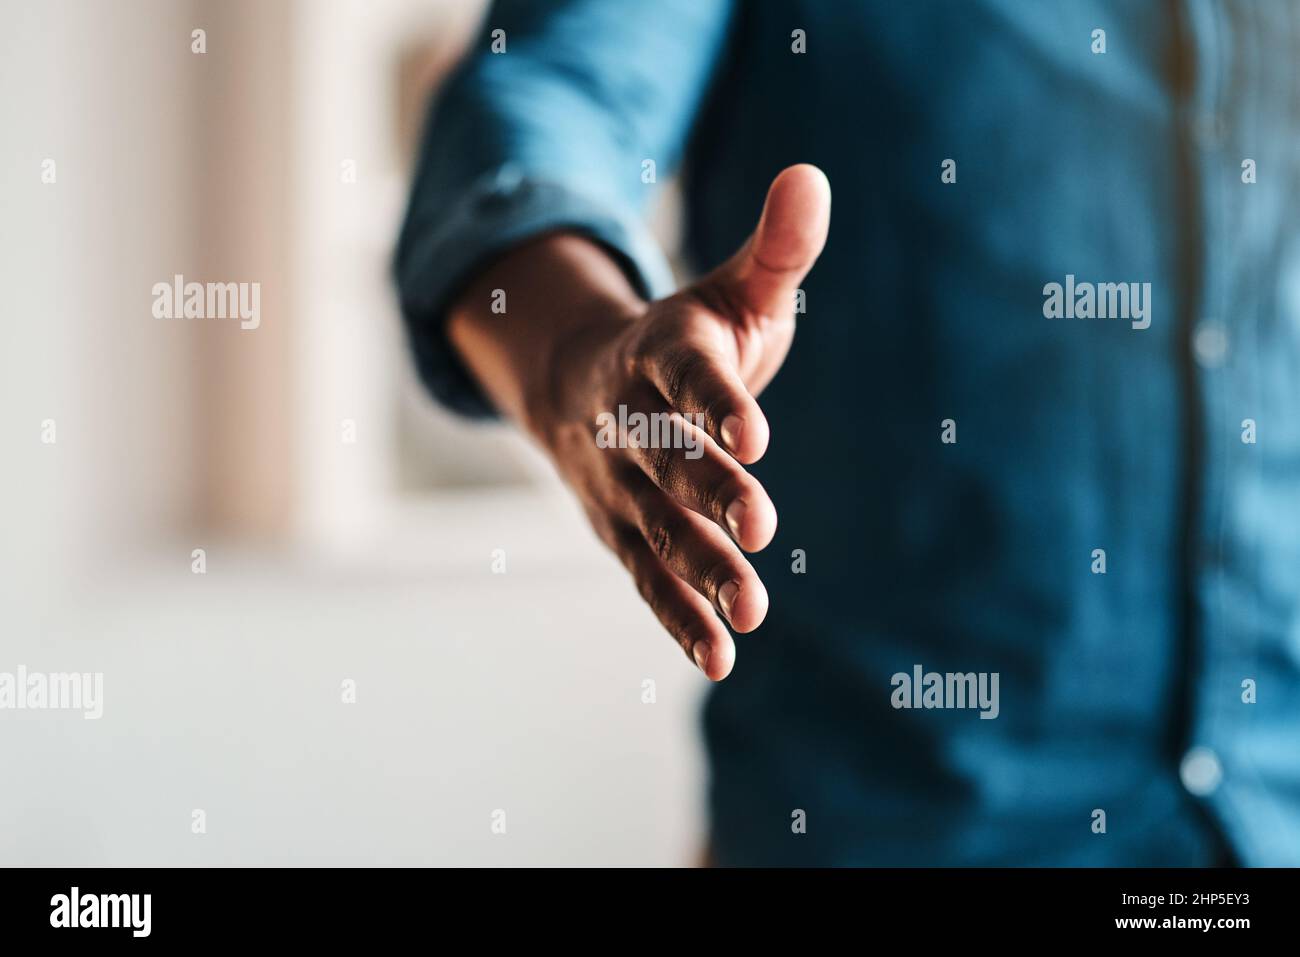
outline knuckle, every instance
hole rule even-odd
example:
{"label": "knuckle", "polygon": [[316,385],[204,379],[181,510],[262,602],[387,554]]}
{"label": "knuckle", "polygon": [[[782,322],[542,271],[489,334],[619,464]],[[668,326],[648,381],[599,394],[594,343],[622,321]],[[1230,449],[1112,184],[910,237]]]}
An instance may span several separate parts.
{"label": "knuckle", "polygon": [[730,395],[724,392],[712,396],[704,403],[703,414],[705,422],[710,430],[715,431],[721,428],[721,423],[731,414],[738,411],[737,404]]}
{"label": "knuckle", "polygon": [[726,581],[740,579],[730,561],[723,559],[711,565],[701,573],[699,584],[703,592],[707,594],[711,602],[716,602],[717,592]]}
{"label": "knuckle", "polygon": [[697,351],[691,349],[678,352],[669,361],[664,370],[665,384],[670,398],[677,401],[691,393],[693,382],[702,375],[708,365],[708,361],[704,355]]}
{"label": "knuckle", "polygon": [[747,486],[745,473],[736,474],[737,469],[710,456],[695,464],[692,470],[684,474],[683,491],[679,498],[693,510],[715,521],[721,522],[726,509],[735,499],[744,495]]}
{"label": "knuckle", "polygon": [[698,492],[701,507],[708,516],[718,522],[724,521],[726,507],[740,495],[735,481],[728,476],[710,483],[707,487],[700,488]]}
{"label": "knuckle", "polygon": [[661,488],[668,488],[672,482],[677,466],[676,456],[672,447],[650,447],[642,450],[647,472],[652,481]]}
{"label": "knuckle", "polygon": [[675,531],[670,527],[670,523],[660,522],[647,529],[647,540],[652,550],[661,561],[668,565],[674,557],[677,547],[677,536]]}

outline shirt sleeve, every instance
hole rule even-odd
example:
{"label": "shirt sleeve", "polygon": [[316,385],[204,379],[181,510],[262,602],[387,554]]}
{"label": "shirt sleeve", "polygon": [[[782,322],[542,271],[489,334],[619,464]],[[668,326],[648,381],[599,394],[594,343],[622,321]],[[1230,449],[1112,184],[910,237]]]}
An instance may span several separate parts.
{"label": "shirt sleeve", "polygon": [[672,291],[672,277],[665,257],[641,217],[655,186],[645,181],[646,160],[654,163],[655,179],[667,177],[678,167],[694,120],[720,56],[731,17],[732,0],[546,0],[503,0],[492,7],[474,48],[435,102],[424,136],[408,210],[397,249],[395,267],[402,311],[419,374],[434,396],[451,409],[476,417],[494,412],[449,345],[444,332],[446,307],[477,268],[495,255],[535,234],[562,228],[583,232],[612,251],[641,293],[654,298]]}

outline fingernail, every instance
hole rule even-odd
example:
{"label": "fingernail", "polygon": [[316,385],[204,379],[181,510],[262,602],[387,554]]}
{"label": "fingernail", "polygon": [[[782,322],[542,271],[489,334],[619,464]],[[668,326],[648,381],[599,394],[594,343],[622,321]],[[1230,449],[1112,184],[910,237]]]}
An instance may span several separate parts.
{"label": "fingernail", "polygon": [[740,526],[746,511],[746,505],[742,499],[735,499],[727,508],[725,512],[725,520],[733,538],[738,544],[740,541]]}
{"label": "fingernail", "polygon": [[724,616],[731,621],[732,604],[739,589],[739,584],[733,581],[729,581],[720,588],[718,594],[718,601]]}
{"label": "fingernail", "polygon": [[702,672],[707,673],[707,665],[710,653],[710,649],[707,641],[702,639],[696,641],[692,649],[692,651],[695,662]]}
{"label": "fingernail", "polygon": [[721,434],[724,444],[733,452],[738,449],[740,437],[743,427],[743,421],[738,415],[728,415],[721,424]]}

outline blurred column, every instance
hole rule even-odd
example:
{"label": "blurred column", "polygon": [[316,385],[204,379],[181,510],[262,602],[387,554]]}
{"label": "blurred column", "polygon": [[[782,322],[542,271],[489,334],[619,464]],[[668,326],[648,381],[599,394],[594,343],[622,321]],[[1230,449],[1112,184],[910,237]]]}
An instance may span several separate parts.
{"label": "blurred column", "polygon": [[207,32],[207,52],[201,58],[197,105],[201,263],[201,281],[258,282],[261,286],[261,323],[255,331],[224,323],[203,330],[197,377],[198,466],[201,521],[221,536],[275,540],[291,530],[296,443],[300,440],[293,384],[293,349],[305,347],[310,335],[310,316],[300,325],[293,311],[294,182],[303,172],[295,147],[293,71],[295,4],[257,0],[225,0],[201,4],[197,21]]}

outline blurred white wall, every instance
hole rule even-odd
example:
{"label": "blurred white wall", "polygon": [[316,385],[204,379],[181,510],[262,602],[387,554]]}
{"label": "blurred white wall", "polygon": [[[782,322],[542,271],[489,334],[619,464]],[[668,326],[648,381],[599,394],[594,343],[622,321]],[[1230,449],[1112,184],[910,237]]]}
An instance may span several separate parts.
{"label": "blurred white wall", "polygon": [[[0,268],[5,298],[0,386],[0,415],[5,441],[5,532],[0,538],[5,571],[0,587],[6,609],[24,606],[33,600],[67,598],[66,577],[100,568],[118,552],[117,542],[153,540],[188,520],[194,509],[195,338],[191,329],[148,321],[152,282],[191,261],[200,246],[193,106],[199,82],[187,44],[173,41],[188,34],[187,3],[42,3],[5,0],[0,15],[0,116],[5,146],[0,152]],[[53,420],[55,444],[41,443],[45,420]],[[55,182],[41,181],[48,160]]]}
{"label": "blurred white wall", "polygon": [[[404,353],[387,270],[404,196],[414,105],[475,24],[480,5],[449,0],[117,0],[3,0],[0,4],[0,220],[0,275],[8,292],[0,388],[4,454],[0,670],[104,672],[104,718],[89,722],[70,712],[0,710],[7,787],[0,789],[0,864],[284,863],[665,864],[690,862],[701,840],[695,714],[703,683],[653,621],[622,571],[601,550],[538,456],[504,427],[483,429],[452,421],[420,395]],[[262,326],[153,318],[151,287],[180,273],[196,281],[258,281],[262,288]],[[507,834],[491,834],[490,814],[507,811]],[[207,811],[207,834],[191,833],[193,810]],[[191,53],[192,30],[205,29],[207,53]],[[191,572],[195,548],[206,550],[206,574]],[[493,550],[505,552],[507,573],[492,574]],[[340,700],[344,680],[356,682],[356,704]],[[41,182],[45,159],[55,160],[57,181]],[[642,703],[645,680],[656,682],[656,703]],[[343,162],[355,160],[356,182],[343,181]],[[50,418],[58,440],[41,441]]]}

